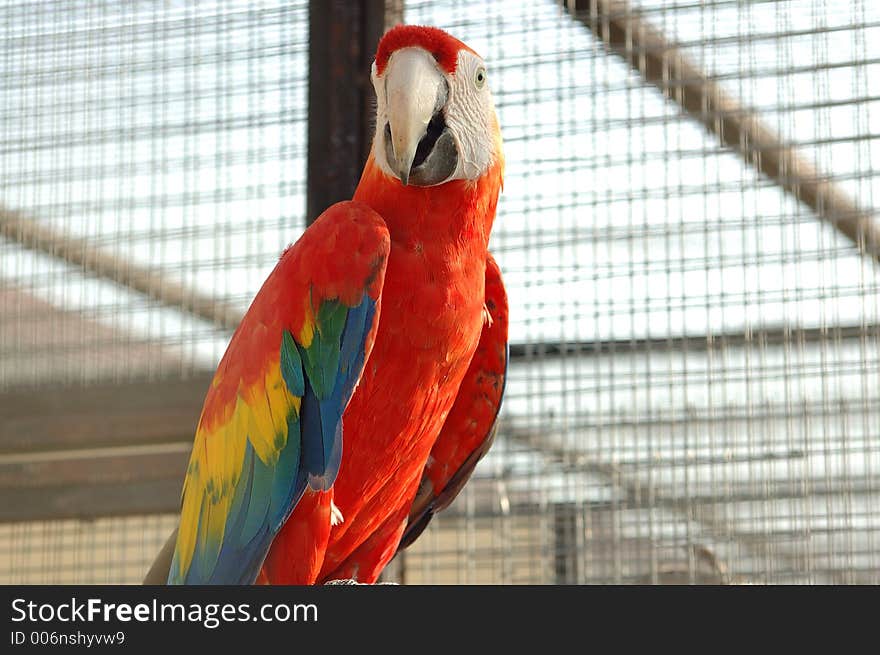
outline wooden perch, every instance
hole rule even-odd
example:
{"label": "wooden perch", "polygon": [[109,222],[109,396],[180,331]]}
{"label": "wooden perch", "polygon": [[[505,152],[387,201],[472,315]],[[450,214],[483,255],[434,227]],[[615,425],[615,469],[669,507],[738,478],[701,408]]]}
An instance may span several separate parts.
{"label": "wooden perch", "polygon": [[853,242],[862,253],[880,261],[880,227],[872,214],[862,209],[845,191],[824,175],[795,148],[784,144],[779,136],[754,113],[724,91],[681,50],[669,41],[623,0],[566,0],[565,7],[574,18],[586,26],[608,49],[621,57],[648,82],[654,85],[667,97],[673,100],[720,139],[721,143],[735,150],[748,163],[778,183],[782,188],[812,209],[819,218],[828,222]]}

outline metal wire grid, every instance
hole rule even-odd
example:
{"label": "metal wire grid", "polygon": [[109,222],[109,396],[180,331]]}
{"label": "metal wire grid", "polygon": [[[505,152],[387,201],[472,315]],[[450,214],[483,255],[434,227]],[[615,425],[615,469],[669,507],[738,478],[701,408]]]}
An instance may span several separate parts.
{"label": "metal wire grid", "polygon": [[[94,3],[78,8],[64,2],[11,2],[4,7],[4,42],[0,211],[17,212],[65,237],[117,260],[123,266],[142,265],[171,283],[244,309],[282,249],[302,228],[304,209],[307,49],[307,3],[223,2],[210,3]],[[91,381],[97,376],[111,379],[180,374],[216,363],[225,347],[225,332],[67,264],[4,239],[0,263],[6,292],[0,320],[0,363],[0,388],[26,383]],[[76,339],[59,328],[70,316],[72,311],[81,324]],[[95,366],[110,347],[118,354],[114,367]],[[32,340],[22,324],[38,325],[48,333]]]}
{"label": "metal wire grid", "polygon": [[[532,345],[512,368],[502,438],[469,493],[496,486],[494,507],[488,491],[459,505],[462,517],[440,518],[472,534],[501,534],[505,524],[531,514],[531,539],[511,531],[487,545],[485,570],[493,570],[501,557],[500,580],[519,581],[528,561],[534,565],[529,581],[609,582],[877,582],[880,511],[876,482],[880,457],[878,398],[878,279],[876,265],[819,216],[727,148],[680,108],[675,82],[658,91],[594,37],[565,8],[549,3],[487,3],[477,12],[466,2],[409,2],[406,20],[445,25],[488,57],[508,154],[507,180],[493,245],[512,293],[512,340]],[[631,2],[631,15],[658,30],[715,83],[768,126],[864,208],[875,207],[878,97],[878,9],[865,2],[716,2]],[[481,579],[472,562],[440,560],[427,544],[411,564],[428,580],[443,573],[465,581]]]}
{"label": "metal wire grid", "polygon": [[[1,7],[3,50],[0,67],[0,221],[19,214],[74,252],[100,252],[125,272],[141,267],[159,276],[168,288],[179,284],[187,291],[180,305],[201,294],[242,312],[284,248],[302,229],[305,204],[307,3],[222,2],[209,3],[120,3],[10,2]],[[224,328],[158,302],[33,247],[35,236],[16,232],[0,241],[0,390],[189,375],[216,365],[229,337]],[[173,525],[174,516],[134,517],[83,521],[33,522],[0,526],[0,582],[138,582]]]}
{"label": "metal wire grid", "polygon": [[5,584],[105,584],[136,583],[141,580],[170,532],[176,527],[177,516],[164,515],[138,516],[103,518],[92,521],[68,520],[16,523],[0,525],[0,579]]}
{"label": "metal wire grid", "polygon": [[[501,436],[461,498],[408,552],[392,573],[409,582],[877,582],[880,537],[877,271],[836,229],[726,148],[679,108],[672,84],[666,98],[556,3],[495,1],[475,7],[465,1],[407,2],[406,22],[441,25],[486,56],[505,137],[508,173],[492,246],[502,265],[511,297],[512,341],[523,346],[511,369]],[[223,3],[173,7],[98,5],[84,13],[53,2],[7,7],[0,202],[237,306],[244,306],[283,246],[302,229],[305,136],[306,7]],[[745,1],[632,3],[633,15],[652,24],[698,66],[869,210],[877,188],[880,15],[870,2]],[[216,361],[226,343],[220,330],[4,241],[0,265],[7,290],[0,317],[0,363],[19,356],[23,362],[0,369],[0,387],[148,375],[182,375]],[[4,581],[137,581],[173,517],[135,517],[100,521],[101,558],[87,555],[97,541],[69,536],[94,526],[75,522],[3,525],[0,540],[9,559]],[[53,334],[77,318],[84,327],[59,361]]]}

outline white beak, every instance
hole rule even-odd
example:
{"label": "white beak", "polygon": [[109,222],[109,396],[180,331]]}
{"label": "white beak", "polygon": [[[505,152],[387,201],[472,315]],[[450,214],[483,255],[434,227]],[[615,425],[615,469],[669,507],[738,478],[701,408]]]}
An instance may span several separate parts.
{"label": "white beak", "polygon": [[419,143],[426,133],[431,118],[439,108],[437,104],[445,101],[445,80],[431,55],[421,48],[409,47],[395,52],[390,59],[385,76],[385,85],[388,123],[390,127],[394,161],[388,163],[396,171],[404,186],[408,183],[410,171]]}

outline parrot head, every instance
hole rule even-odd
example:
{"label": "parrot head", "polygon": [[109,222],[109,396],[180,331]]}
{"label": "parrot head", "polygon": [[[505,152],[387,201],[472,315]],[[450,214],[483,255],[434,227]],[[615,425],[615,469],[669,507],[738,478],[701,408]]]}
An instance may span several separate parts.
{"label": "parrot head", "polygon": [[494,163],[501,159],[501,137],[484,60],[466,45],[438,28],[402,25],[392,29],[380,40],[371,73],[377,99],[376,130],[373,145],[373,158],[386,175],[399,179],[403,185],[434,186],[453,180],[477,180]]}

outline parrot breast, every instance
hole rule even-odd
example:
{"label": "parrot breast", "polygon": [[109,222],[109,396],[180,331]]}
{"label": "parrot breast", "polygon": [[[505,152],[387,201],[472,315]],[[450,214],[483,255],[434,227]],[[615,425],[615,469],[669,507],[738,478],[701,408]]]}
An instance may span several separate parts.
{"label": "parrot breast", "polygon": [[[367,538],[387,521],[394,520],[398,539],[432,447],[453,404],[463,378],[478,343],[482,329],[488,240],[500,188],[500,171],[492,171],[476,183],[457,181],[434,187],[404,186],[369,161],[354,199],[370,205],[388,224],[392,245],[382,294],[383,310],[372,354],[343,419],[345,431],[342,464],[334,489],[334,500],[346,520],[332,529],[321,575],[330,575]],[[372,572],[361,571],[357,577],[367,583],[388,562],[376,562]],[[394,548],[385,548],[382,554],[386,560],[394,555]]]}
{"label": "parrot breast", "polygon": [[[503,165],[501,160],[476,181],[457,180],[433,187],[405,186],[382,171],[370,155],[353,200],[367,204],[383,218],[389,230],[391,245],[381,296],[382,309],[371,354],[343,417],[343,445],[339,472],[332,489],[313,506],[298,506],[273,542],[260,581],[276,584],[307,584],[345,577],[373,583],[396,551],[428,457],[451,408],[478,343],[482,329],[488,240],[500,191]],[[322,560],[299,568],[289,565],[298,558],[315,558],[316,552],[303,546],[314,541],[307,533],[333,514],[337,518],[330,527]],[[308,571],[307,579],[283,573],[294,569]]]}

